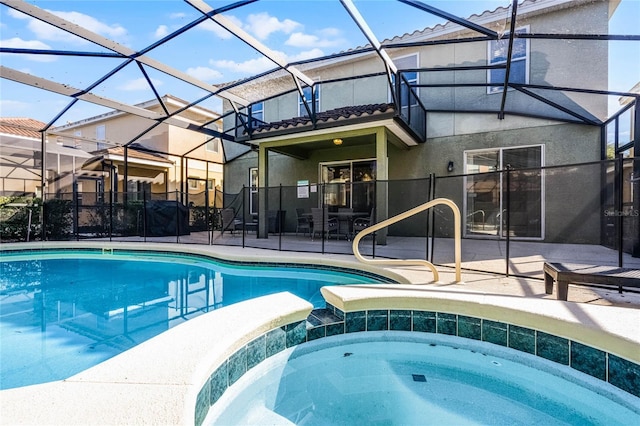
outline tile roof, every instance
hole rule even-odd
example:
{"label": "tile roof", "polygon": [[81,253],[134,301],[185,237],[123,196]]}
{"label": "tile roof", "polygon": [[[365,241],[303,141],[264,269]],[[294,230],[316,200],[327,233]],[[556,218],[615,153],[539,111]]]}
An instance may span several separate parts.
{"label": "tile roof", "polygon": [[[329,123],[339,121],[368,117],[396,111],[393,103],[383,103],[381,104],[374,104],[342,107],[317,113],[316,116],[316,123]],[[275,122],[267,123],[257,126],[254,130],[254,134],[259,133],[264,133],[275,130],[291,129],[298,127],[304,127],[312,125],[311,118],[304,116],[302,117],[295,117]]]}
{"label": "tile roof", "polygon": [[0,133],[12,135],[37,139],[41,138],[40,130],[46,127],[46,123],[30,118],[14,117],[9,117],[7,118],[0,118]]}

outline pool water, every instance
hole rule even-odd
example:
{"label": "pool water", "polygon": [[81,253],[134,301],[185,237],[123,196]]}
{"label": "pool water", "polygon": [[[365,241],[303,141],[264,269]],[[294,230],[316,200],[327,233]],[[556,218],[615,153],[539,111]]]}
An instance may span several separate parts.
{"label": "pool water", "polygon": [[105,255],[91,251],[40,251],[36,254],[1,254],[0,271],[0,390],[67,378],[120,353],[197,315],[247,299],[283,291],[288,291],[318,306],[325,305],[319,290],[324,285],[368,283],[376,282],[375,277],[340,271],[295,267],[282,267],[218,262],[204,257],[119,251]]}
{"label": "pool water", "polygon": [[640,400],[608,384],[561,365],[526,354],[489,344],[448,336],[433,335],[417,336],[413,333],[397,332],[368,332],[329,337],[288,349],[272,357],[250,370],[228,389],[211,408],[204,424],[352,425],[356,424],[379,425],[532,425],[640,424]]}

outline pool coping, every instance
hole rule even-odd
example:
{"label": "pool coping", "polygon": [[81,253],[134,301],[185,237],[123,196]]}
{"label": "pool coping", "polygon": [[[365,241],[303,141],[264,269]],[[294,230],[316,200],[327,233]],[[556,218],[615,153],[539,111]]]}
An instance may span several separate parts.
{"label": "pool coping", "polygon": [[242,302],[196,317],[98,365],[65,380],[0,391],[1,424],[115,425],[120,424],[193,424],[197,398],[213,371],[234,353],[256,337],[289,324],[304,322],[313,308],[310,303],[287,292],[283,292]]}

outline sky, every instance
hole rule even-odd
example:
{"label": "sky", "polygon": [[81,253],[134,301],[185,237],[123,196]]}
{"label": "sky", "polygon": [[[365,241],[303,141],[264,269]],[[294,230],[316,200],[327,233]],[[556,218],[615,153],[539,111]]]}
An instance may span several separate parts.
{"label": "sky", "polygon": [[[326,55],[367,44],[366,39],[337,0],[302,0],[292,1],[262,0],[224,13],[227,18],[290,62]],[[200,12],[182,0],[111,0],[31,1],[32,4],[137,51],[145,48],[200,16]],[[274,64],[211,21],[207,21],[148,53],[150,57],[206,82],[214,84],[237,80],[274,68]],[[85,89],[121,63],[121,59],[40,55],[6,54],[0,54],[1,65],[80,89]],[[103,52],[107,50],[29,17],[4,5],[0,5],[0,47],[89,52]],[[441,19],[402,3],[390,0],[354,0],[356,5],[379,40],[407,33],[443,22]],[[28,117],[49,122],[70,102],[69,98],[0,78],[0,117]],[[95,88],[92,93],[122,102],[137,103],[153,99],[154,95],[138,67],[134,63]],[[628,91],[640,80],[640,42],[611,42],[610,78],[609,90]],[[640,0],[623,0],[611,21],[611,34],[640,34]],[[168,93],[186,100],[198,99],[204,94],[202,90],[178,81],[153,69],[145,68],[161,96]],[[486,1],[482,0],[452,1],[424,1],[449,13],[465,17],[501,6],[508,6],[510,1]],[[57,125],[107,112],[106,108],[84,102],[80,102],[57,121]],[[221,113],[220,101],[212,99],[201,105]],[[209,0],[208,5],[217,8],[234,2]]]}

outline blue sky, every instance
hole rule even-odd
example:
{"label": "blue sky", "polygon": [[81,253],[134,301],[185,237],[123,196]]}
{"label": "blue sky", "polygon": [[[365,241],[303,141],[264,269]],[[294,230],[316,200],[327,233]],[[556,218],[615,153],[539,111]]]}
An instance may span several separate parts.
{"label": "blue sky", "polygon": [[[334,0],[316,1],[305,0],[289,1],[262,0],[225,13],[227,17],[263,43],[292,61],[325,55],[363,45],[367,42],[339,2]],[[46,1],[29,2],[135,50],[141,50],[201,15],[188,3],[178,0],[100,1],[96,0]],[[206,22],[151,52],[149,56],[209,83],[220,83],[246,77],[274,67],[272,63],[212,22]],[[51,55],[38,56],[1,54],[0,60],[5,66],[81,89],[85,88],[122,62],[118,59],[62,57]],[[81,51],[106,51],[99,47],[28,17],[4,5],[0,5],[0,46],[5,47]],[[401,3],[389,0],[355,0],[356,4],[378,38],[383,39],[441,23],[441,19]],[[24,116],[48,122],[69,102],[68,98],[2,79],[0,83],[0,116]],[[92,93],[122,102],[133,103],[149,100],[154,96],[136,65],[130,65],[125,70],[96,88]],[[617,42],[611,44],[613,55],[609,90],[627,91],[640,80],[640,42]],[[611,23],[611,34],[639,34],[640,0],[623,0]],[[465,17],[501,6],[508,6],[508,1],[424,1],[442,10]],[[151,69],[149,75],[160,94],[170,93],[187,100],[198,99],[204,92]],[[106,112],[104,108],[81,102],[55,124],[72,121]],[[211,100],[203,106],[215,110],[220,110],[220,102]],[[208,1],[214,9],[233,2],[228,1]]]}

